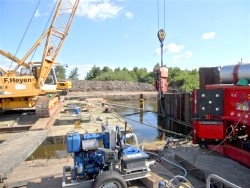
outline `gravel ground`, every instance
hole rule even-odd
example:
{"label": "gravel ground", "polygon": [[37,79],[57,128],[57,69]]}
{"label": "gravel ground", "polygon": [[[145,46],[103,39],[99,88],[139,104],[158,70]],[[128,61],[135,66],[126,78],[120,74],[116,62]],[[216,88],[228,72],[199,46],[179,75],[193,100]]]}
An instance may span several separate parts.
{"label": "gravel ground", "polygon": [[94,91],[84,92],[78,91],[80,92],[69,92],[67,96],[66,97],[77,97],[96,98],[102,98],[107,100],[116,101],[120,100],[118,101],[134,100],[138,100],[140,99],[140,95],[143,94],[143,98],[146,100],[156,100],[157,96],[157,91],[129,91],[131,92],[125,91]]}
{"label": "gravel ground", "polygon": [[134,82],[118,81],[96,81],[78,80],[73,80],[71,81],[73,86],[71,90],[71,91],[75,92],[76,91],[86,92],[91,91],[154,91],[154,86],[147,83]]}

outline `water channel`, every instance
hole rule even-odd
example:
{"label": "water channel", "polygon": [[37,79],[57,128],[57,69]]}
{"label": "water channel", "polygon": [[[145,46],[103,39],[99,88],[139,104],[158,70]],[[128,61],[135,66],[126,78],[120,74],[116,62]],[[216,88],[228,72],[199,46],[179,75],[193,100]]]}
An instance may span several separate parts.
{"label": "water channel", "polygon": [[[139,143],[143,142],[144,141],[150,142],[155,140],[158,139],[160,132],[156,129],[157,127],[157,113],[155,113],[157,110],[157,102],[155,101],[145,101],[144,109],[144,113],[140,113],[139,105],[139,101],[117,101],[113,103],[115,108],[116,109],[118,114],[133,127],[134,131],[134,132],[137,136]],[[42,144],[27,160],[37,159],[52,158],[61,158],[59,157],[65,155],[66,149],[66,145],[64,144]]]}

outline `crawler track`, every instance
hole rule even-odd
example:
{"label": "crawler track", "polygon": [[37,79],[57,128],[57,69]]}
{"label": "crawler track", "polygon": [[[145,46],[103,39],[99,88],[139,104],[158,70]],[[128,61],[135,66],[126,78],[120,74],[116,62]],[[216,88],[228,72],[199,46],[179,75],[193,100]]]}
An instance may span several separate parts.
{"label": "crawler track", "polygon": [[59,95],[56,94],[51,96],[48,95],[39,97],[36,103],[35,110],[36,108],[36,116],[39,118],[50,117],[52,115],[52,111],[58,103],[60,99]]}

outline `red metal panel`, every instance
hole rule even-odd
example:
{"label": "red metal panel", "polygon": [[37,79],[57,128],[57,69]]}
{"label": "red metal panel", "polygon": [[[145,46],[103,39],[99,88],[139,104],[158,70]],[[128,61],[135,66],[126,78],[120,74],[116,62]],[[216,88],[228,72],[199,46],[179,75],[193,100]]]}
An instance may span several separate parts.
{"label": "red metal panel", "polygon": [[237,89],[225,89],[225,100],[224,107],[225,111],[224,112],[224,116],[226,116],[228,120],[235,121],[235,119],[239,120],[246,125],[250,125],[250,114],[249,116],[250,110],[250,88],[246,89],[241,89],[240,87]]}
{"label": "red metal panel", "polygon": [[[220,146],[216,145],[216,146],[209,145],[209,149],[214,149],[218,152],[235,160],[249,167],[250,167],[249,136],[250,138],[250,86],[221,85],[207,85],[206,88],[207,90],[220,89],[224,89],[224,111],[223,115],[217,116],[211,116],[207,114],[203,121],[199,120],[193,120],[193,142],[198,144],[201,139],[208,140],[221,139],[225,139],[230,132],[230,139],[235,139],[231,141],[228,140]],[[213,124],[209,124],[211,119],[211,122],[217,122],[216,126]],[[230,126],[234,127],[234,130],[229,128]],[[210,120],[205,122],[206,118]],[[217,121],[219,119],[224,121],[221,121]]]}
{"label": "red metal panel", "polygon": [[241,90],[245,89],[243,90],[248,89],[249,91],[250,87],[248,86],[238,86],[226,84],[216,84],[212,85],[206,85],[205,88],[208,89],[227,89],[225,88],[232,89]]}
{"label": "red metal panel", "polygon": [[160,67],[159,69],[160,73],[160,77],[163,78],[167,78],[168,76],[168,68],[164,67]]}
{"label": "red metal panel", "polygon": [[215,151],[216,151],[235,160],[244,165],[250,168],[250,152],[246,151],[243,150],[227,144],[220,146],[208,145],[207,147],[211,150],[215,149]]}
{"label": "red metal panel", "polygon": [[242,86],[226,85],[220,84],[222,85],[207,85],[206,88],[209,89],[224,89],[224,117],[221,118],[227,120],[232,121],[239,121],[240,119],[240,123],[244,123],[246,125],[250,126],[250,87],[248,86]]}
{"label": "red metal panel", "polygon": [[162,78],[160,79],[161,85],[160,84],[161,88],[161,91],[164,93],[166,93],[168,89],[168,84],[167,79]]}
{"label": "red metal panel", "polygon": [[161,67],[156,70],[157,76],[156,81],[155,79],[154,86],[157,91],[161,90],[160,91],[160,92],[165,93],[168,91],[168,79],[167,81],[168,75],[168,68],[164,67]]}
{"label": "red metal panel", "polygon": [[234,86],[235,85],[236,85],[239,79],[238,76],[238,71],[241,64],[237,64],[237,66],[236,64],[233,70]]}
{"label": "red metal panel", "polygon": [[196,129],[197,125],[197,121],[195,120],[193,120],[193,125],[192,136],[193,144],[197,144],[198,143],[198,139],[199,139],[197,135],[197,127]]}
{"label": "red metal panel", "polygon": [[224,139],[225,135],[224,130],[224,126],[223,122],[219,121],[196,121],[195,124],[196,122],[195,128],[196,126],[196,133],[199,138],[206,139],[213,139],[213,140],[217,139],[219,140]]}

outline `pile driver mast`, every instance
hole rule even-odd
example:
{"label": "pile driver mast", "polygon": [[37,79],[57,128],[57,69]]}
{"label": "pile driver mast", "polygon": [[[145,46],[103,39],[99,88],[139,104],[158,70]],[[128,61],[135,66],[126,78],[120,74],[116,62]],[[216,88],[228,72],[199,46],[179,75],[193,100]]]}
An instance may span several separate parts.
{"label": "pile driver mast", "polygon": [[[57,64],[56,58],[66,38],[78,6],[80,0],[60,0],[58,3],[50,26],[30,49],[22,59],[20,59],[7,52],[0,50],[0,54],[6,57],[17,64],[13,70],[6,70],[2,69],[2,76],[0,76],[0,110],[20,108],[28,108],[36,106],[39,101],[39,109],[43,108],[43,111],[48,111],[43,115],[45,116],[49,115],[49,110],[57,103],[59,96],[50,97],[44,96],[39,98],[39,95],[49,93],[56,93],[56,78],[53,69],[53,65]],[[36,49],[46,38],[41,62],[27,62],[27,59],[34,53]],[[18,76],[17,71],[19,67],[23,67]],[[47,81],[47,85],[50,85],[49,89],[45,87]],[[46,80],[50,76],[51,82]]]}

